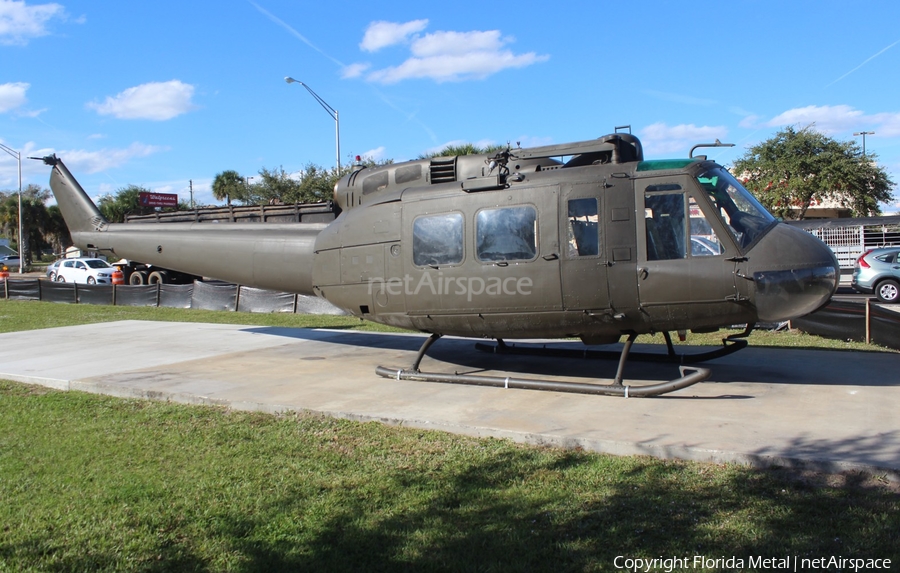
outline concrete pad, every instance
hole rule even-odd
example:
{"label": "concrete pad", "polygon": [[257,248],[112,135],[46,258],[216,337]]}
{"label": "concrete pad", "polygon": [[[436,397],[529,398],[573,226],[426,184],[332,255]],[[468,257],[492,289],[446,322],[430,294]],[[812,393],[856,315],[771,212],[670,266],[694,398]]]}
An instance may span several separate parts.
{"label": "concrete pad", "polygon": [[[636,454],[707,461],[794,466],[829,471],[856,469],[900,479],[900,355],[891,354],[752,347],[706,364],[713,372],[711,380],[658,398],[619,398],[385,379],[374,374],[375,366],[407,367],[425,337],[416,335],[207,324],[124,321],[109,323],[0,334],[0,378],[118,396],[151,398],[269,412],[310,411],[346,418],[433,429],[625,455]],[[527,356],[500,356],[474,351],[473,340],[446,338],[435,344],[421,365],[423,370],[592,382],[615,375],[615,360],[567,360]],[[678,377],[676,365],[631,362],[624,373],[629,385]],[[635,351],[663,351],[663,347],[635,344]]]}

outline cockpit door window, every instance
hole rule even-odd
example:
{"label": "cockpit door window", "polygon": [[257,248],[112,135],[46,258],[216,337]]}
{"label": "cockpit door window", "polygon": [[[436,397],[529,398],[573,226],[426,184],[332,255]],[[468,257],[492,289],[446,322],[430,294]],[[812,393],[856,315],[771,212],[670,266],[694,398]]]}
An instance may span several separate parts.
{"label": "cockpit door window", "polygon": [[724,251],[723,247],[713,227],[707,219],[706,215],[698,204],[696,200],[693,196],[688,196],[688,207],[690,219],[690,224],[689,228],[690,234],[690,254],[692,257],[703,256],[714,256],[721,255]]}

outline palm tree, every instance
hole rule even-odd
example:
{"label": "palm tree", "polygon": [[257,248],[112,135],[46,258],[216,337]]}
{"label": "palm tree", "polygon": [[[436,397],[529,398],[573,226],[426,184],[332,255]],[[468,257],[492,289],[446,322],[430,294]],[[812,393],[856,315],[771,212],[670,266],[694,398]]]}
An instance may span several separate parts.
{"label": "palm tree", "polygon": [[212,192],[216,200],[226,200],[228,205],[231,205],[231,198],[239,198],[243,196],[245,185],[244,179],[235,170],[226,170],[216,175],[212,185]]}
{"label": "palm tree", "polygon": [[489,145],[482,147],[472,143],[463,143],[461,144],[452,144],[448,145],[436,152],[420,155],[418,159],[429,159],[435,157],[445,157],[467,155],[472,155],[492,153],[506,149],[505,145]]}

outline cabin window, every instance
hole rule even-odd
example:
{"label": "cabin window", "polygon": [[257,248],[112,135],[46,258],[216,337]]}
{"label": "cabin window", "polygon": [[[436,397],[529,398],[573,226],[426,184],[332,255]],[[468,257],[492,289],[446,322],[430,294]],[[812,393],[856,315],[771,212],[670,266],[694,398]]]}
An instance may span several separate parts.
{"label": "cabin window", "polygon": [[422,164],[415,164],[409,166],[399,167],[396,169],[395,176],[395,182],[398,184],[402,184],[416,181],[422,178]]}
{"label": "cabin window", "polygon": [[714,230],[707,219],[694,197],[688,196],[688,204],[690,219],[690,253],[692,257],[705,256],[714,256],[722,254],[724,250]]}
{"label": "cabin window", "polygon": [[416,219],[413,224],[413,263],[418,266],[426,266],[449,265],[461,263],[463,259],[463,216],[459,213],[446,213],[446,214],[423,216]]}
{"label": "cabin window", "polygon": [[[659,260],[681,259],[686,257],[685,239],[686,235],[685,218],[685,202],[683,193],[647,193],[645,198],[646,256],[648,261]],[[654,186],[649,186],[646,191],[651,191]]]}
{"label": "cabin window", "polygon": [[530,205],[480,210],[476,216],[476,257],[483,262],[529,260],[536,258],[537,248],[537,217],[535,208]]}
{"label": "cabin window", "polygon": [[363,189],[362,194],[365,195],[382,190],[388,186],[388,182],[389,172],[386,170],[381,172],[375,173],[367,177],[363,182]]}
{"label": "cabin window", "polygon": [[599,238],[599,227],[598,204],[596,197],[568,200],[567,250],[568,257],[598,256],[600,251]]}

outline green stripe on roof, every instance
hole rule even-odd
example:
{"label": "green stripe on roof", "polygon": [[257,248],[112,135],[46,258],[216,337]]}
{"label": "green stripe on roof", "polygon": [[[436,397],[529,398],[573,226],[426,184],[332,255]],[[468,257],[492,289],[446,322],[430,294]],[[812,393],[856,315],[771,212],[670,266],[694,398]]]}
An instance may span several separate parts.
{"label": "green stripe on roof", "polygon": [[638,162],[637,171],[649,171],[660,170],[681,169],[698,160],[699,159],[675,159],[653,160],[649,160]]}

